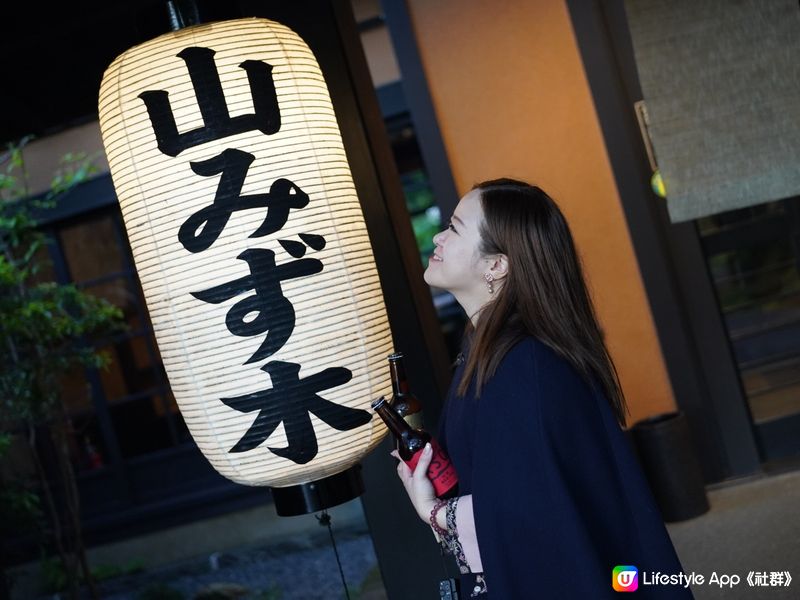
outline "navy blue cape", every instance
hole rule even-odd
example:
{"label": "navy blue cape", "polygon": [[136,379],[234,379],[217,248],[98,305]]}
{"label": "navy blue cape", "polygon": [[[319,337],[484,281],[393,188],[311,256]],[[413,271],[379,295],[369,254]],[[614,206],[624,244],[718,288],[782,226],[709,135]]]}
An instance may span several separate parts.
{"label": "navy blue cape", "polygon": [[680,586],[643,586],[643,572],[652,571],[676,575],[683,571],[658,509],[630,445],[603,393],[585,382],[571,364],[539,340],[530,336],[511,348],[477,400],[474,396],[474,379],[465,397],[454,396],[464,365],[457,368],[440,421],[439,437],[459,473],[459,495],[472,494],[477,537],[490,600],[516,600],[530,598],[620,598],[612,588],[612,569],[619,565],[638,567],[638,597],[679,599],[692,598],[691,591]]}

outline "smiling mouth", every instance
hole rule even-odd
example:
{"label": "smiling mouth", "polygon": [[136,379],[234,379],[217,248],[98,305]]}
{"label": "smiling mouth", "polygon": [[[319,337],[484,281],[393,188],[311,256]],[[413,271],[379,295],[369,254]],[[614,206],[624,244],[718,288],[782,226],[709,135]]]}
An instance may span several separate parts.
{"label": "smiling mouth", "polygon": [[434,254],[433,253],[430,257],[430,261],[437,262],[442,262],[443,260],[442,258]]}

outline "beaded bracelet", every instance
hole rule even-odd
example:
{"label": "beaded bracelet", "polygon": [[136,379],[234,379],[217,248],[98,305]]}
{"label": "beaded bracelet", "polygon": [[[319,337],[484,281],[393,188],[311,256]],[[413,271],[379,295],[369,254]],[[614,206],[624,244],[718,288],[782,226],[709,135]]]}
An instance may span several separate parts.
{"label": "beaded bracelet", "polygon": [[437,520],[437,514],[440,509],[447,504],[447,500],[437,499],[431,511],[430,519],[430,523],[432,528],[438,534],[440,538],[444,538],[447,534],[447,531],[439,526]]}

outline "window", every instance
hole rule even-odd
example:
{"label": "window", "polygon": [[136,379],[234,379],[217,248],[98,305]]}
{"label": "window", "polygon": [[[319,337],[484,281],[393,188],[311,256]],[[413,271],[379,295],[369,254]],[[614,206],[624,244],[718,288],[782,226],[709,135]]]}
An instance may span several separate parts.
{"label": "window", "polygon": [[[72,421],[72,447],[74,463],[78,471],[96,470],[108,466],[112,456],[117,455],[124,461],[189,442],[189,435],[172,394],[163,368],[122,225],[119,207],[115,205],[55,226],[51,232],[58,242],[50,247],[54,265],[61,265],[61,277],[74,282],[84,291],[105,299],[122,309],[129,330],[114,337],[103,350],[111,357],[111,364],[106,368],[92,373],[74,372],[63,382],[64,401]],[[103,420],[110,424],[110,428],[103,429]]]}
{"label": "window", "polygon": [[707,261],[754,424],[758,426],[800,412],[800,198],[790,198],[698,219],[697,223]]}

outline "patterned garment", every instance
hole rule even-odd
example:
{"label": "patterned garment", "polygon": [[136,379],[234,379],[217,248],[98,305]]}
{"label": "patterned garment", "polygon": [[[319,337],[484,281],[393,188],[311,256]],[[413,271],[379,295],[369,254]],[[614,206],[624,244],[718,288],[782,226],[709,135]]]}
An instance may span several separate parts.
{"label": "patterned garment", "polygon": [[482,573],[469,573],[461,576],[461,585],[463,592],[463,596],[466,598],[476,598],[480,600],[488,600],[488,596],[484,574]]}
{"label": "patterned garment", "polygon": [[444,552],[452,555],[455,559],[461,575],[461,579],[465,593],[469,593],[469,598],[478,598],[482,600],[488,600],[485,578],[483,573],[472,573],[467,562],[462,546],[459,540],[456,525],[456,511],[459,498],[455,497],[447,501],[446,510],[446,533],[440,536],[440,544]]}

